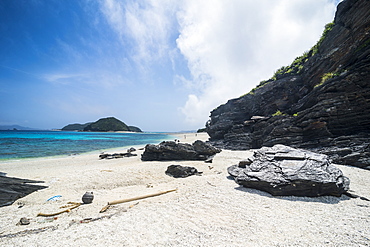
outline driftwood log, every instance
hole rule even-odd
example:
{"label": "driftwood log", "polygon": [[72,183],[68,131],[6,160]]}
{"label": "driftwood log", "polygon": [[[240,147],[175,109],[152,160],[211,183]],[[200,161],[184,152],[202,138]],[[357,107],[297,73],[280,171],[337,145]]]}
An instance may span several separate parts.
{"label": "driftwood log", "polygon": [[0,175],[0,207],[5,206],[7,206],[13,204],[16,200],[34,192],[41,189],[47,188],[47,186],[37,185],[33,184],[36,183],[43,183],[43,181],[37,181],[33,180],[16,178],[12,177],[7,177],[2,175],[1,177]]}
{"label": "driftwood log", "polygon": [[163,191],[151,194],[135,197],[126,199],[122,199],[109,202],[108,203],[106,206],[101,209],[100,213],[102,213],[106,211],[112,205],[128,202],[132,201],[139,200],[151,197],[153,197],[161,195],[172,192],[176,191],[178,189],[173,189],[171,190]]}
{"label": "driftwood log", "polygon": [[36,216],[49,217],[54,216],[64,213],[70,212],[71,210],[76,208],[80,206],[81,204],[82,203],[69,202],[67,203],[71,205],[63,206],[60,208],[67,208],[63,210],[55,213],[49,213],[51,214],[44,213],[40,213]]}

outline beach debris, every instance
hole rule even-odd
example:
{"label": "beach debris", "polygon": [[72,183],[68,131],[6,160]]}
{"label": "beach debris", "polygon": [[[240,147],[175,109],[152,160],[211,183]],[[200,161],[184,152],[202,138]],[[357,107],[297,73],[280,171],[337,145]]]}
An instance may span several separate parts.
{"label": "beach debris", "polygon": [[24,217],[22,217],[18,223],[15,225],[29,225],[30,224],[30,220],[28,218]]}
{"label": "beach debris", "polygon": [[55,201],[59,200],[62,196],[61,195],[57,195],[52,197],[51,196],[48,200],[47,198],[47,201]]}
{"label": "beach debris", "polygon": [[53,221],[58,219],[58,217],[52,216],[50,217],[45,217],[36,219],[37,224],[38,223],[42,223],[53,222]]}
{"label": "beach debris", "polygon": [[368,198],[361,196],[360,196],[356,194],[352,193],[352,191],[347,191],[343,193],[345,195],[351,198],[358,198],[362,200],[369,201],[370,201]]}
{"label": "beach debris", "polygon": [[153,161],[176,160],[202,160],[204,161],[222,151],[208,143],[204,142],[200,140],[196,140],[193,144],[183,143],[179,143],[172,141],[164,141],[157,145],[147,144],[141,158],[142,161]]}
{"label": "beach debris", "polygon": [[79,223],[89,223],[95,221],[100,220],[104,218],[108,218],[103,216],[102,217],[92,218],[84,218],[84,219],[79,221]]}
{"label": "beach debris", "polygon": [[111,205],[113,205],[128,202],[134,201],[157,196],[165,194],[172,192],[177,191],[177,189],[170,189],[172,190],[163,191],[151,194],[135,197],[126,199],[122,199],[114,201],[108,202],[106,206],[103,207],[100,211],[100,213],[102,213],[108,210]]}
{"label": "beach debris", "polygon": [[349,189],[349,178],[345,177],[340,169],[332,165],[330,161],[326,155],[312,152],[300,149],[296,149],[279,144],[272,147],[264,147],[255,151],[252,157],[228,168],[228,172],[235,180],[235,182],[245,187],[257,189],[264,191],[277,196],[303,196],[314,197],[328,195],[339,197]]}
{"label": "beach debris", "polygon": [[40,213],[36,216],[48,217],[55,216],[63,213],[70,212],[71,212],[71,210],[76,208],[80,206],[81,204],[82,203],[73,202],[69,202],[66,204],[70,204],[71,205],[66,205],[61,207],[61,208],[65,208],[67,209],[54,213],[49,213],[51,214],[44,213]]}
{"label": "beach debris", "polygon": [[130,209],[139,204],[139,202],[137,202],[129,206],[129,210]]}
{"label": "beach debris", "polygon": [[191,167],[178,165],[170,165],[169,167],[168,165],[166,172],[165,170],[165,174],[171,176],[175,178],[184,178],[193,175],[200,175],[204,172],[198,172],[198,171],[195,167]]}
{"label": "beach debris", "polygon": [[94,198],[93,192],[87,192],[83,195],[82,200],[84,204],[88,204],[92,203],[92,202]]}
{"label": "beach debris", "polygon": [[69,225],[69,226],[73,225],[77,223],[83,224],[84,223],[88,223],[103,219],[108,219],[115,215],[117,213],[113,213],[115,214],[105,215],[98,217],[93,218],[91,217],[85,218],[81,220],[75,220],[75,219],[70,222]]}
{"label": "beach debris", "polygon": [[99,158],[102,159],[115,159],[119,158],[128,157],[136,156],[138,155],[130,152],[126,152],[128,153],[122,153],[106,154],[104,153],[99,155]]}
{"label": "beach debris", "polygon": [[208,163],[212,163],[213,161],[213,157],[214,159],[215,155],[213,155],[209,157],[203,162]]}
{"label": "beach debris", "polygon": [[19,232],[7,234],[3,235],[0,235],[0,239],[3,238],[11,238],[25,236],[28,234],[37,234],[43,232],[44,232],[50,229],[51,230],[55,230],[59,227],[55,226],[48,226],[46,227],[39,228],[35,229],[25,230]]}
{"label": "beach debris", "polygon": [[47,188],[47,186],[38,185],[32,184],[30,183],[45,183],[42,181],[37,181],[33,180],[10,177],[3,175],[4,176],[0,176],[0,207],[11,205],[17,200],[34,192],[41,189]]}
{"label": "beach debris", "polygon": [[217,186],[207,181],[207,185],[208,184],[212,186],[215,187]]}

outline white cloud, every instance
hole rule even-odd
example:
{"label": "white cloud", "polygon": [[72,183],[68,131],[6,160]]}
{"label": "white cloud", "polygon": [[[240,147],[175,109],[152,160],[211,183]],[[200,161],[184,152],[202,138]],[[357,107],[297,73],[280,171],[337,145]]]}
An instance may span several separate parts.
{"label": "white cloud", "polygon": [[80,90],[82,89],[87,92],[94,92],[97,90],[108,90],[118,88],[122,86],[132,83],[121,73],[113,73],[109,71],[102,69],[98,69],[95,71],[91,71],[88,73],[73,73],[61,72],[49,73],[39,76],[53,85],[66,86],[75,90]]}
{"label": "white cloud", "polygon": [[210,111],[215,107],[226,102],[228,99],[238,97],[247,92],[254,87],[262,80],[270,78],[275,70],[284,65],[290,64],[294,58],[300,55],[314,45],[320,36],[326,23],[333,20],[335,8],[333,1],[327,0],[319,0],[315,1],[307,0],[277,0],[273,1],[265,0],[255,1],[237,0],[233,1],[211,0],[187,0],[182,2],[178,16],[180,28],[180,34],[177,40],[178,48],[187,60],[192,79],[191,85],[197,87],[200,93],[196,94],[189,94],[187,102],[181,109],[189,123],[198,126],[204,124]]}
{"label": "white cloud", "polygon": [[73,81],[82,79],[83,78],[87,76],[83,74],[77,74],[59,73],[49,73],[49,74],[42,75],[44,79],[49,82],[61,84],[69,84],[73,79]]}
{"label": "white cloud", "polygon": [[133,49],[133,58],[140,66],[140,63],[150,62],[159,58],[167,54],[169,47],[169,38],[170,30],[174,24],[171,20],[175,11],[176,2],[169,0],[150,0],[141,2],[131,1],[103,0],[101,9],[113,30],[118,34],[121,39],[122,43],[130,49]]}
{"label": "white cloud", "polygon": [[[196,95],[192,94],[190,94],[186,103],[184,107],[180,108],[180,110],[186,117],[186,121],[190,124],[196,126],[199,124],[199,119],[204,119],[204,115],[205,116],[209,115],[209,109],[211,101],[207,100],[199,100],[199,99]],[[192,110],[193,114],[187,114],[187,110]]]}
{"label": "white cloud", "polygon": [[124,35],[125,25],[124,7],[122,2],[114,0],[104,0],[100,1],[100,2],[102,6],[101,7],[102,13],[103,11],[105,17],[113,30],[117,33],[120,38]]}
{"label": "white cloud", "polygon": [[[262,0],[258,1],[246,0],[225,1],[221,0],[183,0],[179,1],[171,0],[122,1],[116,0],[100,0],[100,7],[104,17],[119,38],[122,46],[128,54],[126,60],[135,62],[133,71],[141,71],[145,70],[155,63],[161,63],[163,58],[172,63],[172,67],[168,68],[174,79],[174,85],[182,87],[188,93],[187,100],[179,110],[183,113],[189,128],[202,126],[207,120],[211,110],[229,99],[241,96],[249,91],[261,81],[270,78],[277,69],[284,65],[290,64],[293,59],[312,47],[319,38],[326,23],[333,20],[335,9],[335,0]],[[180,59],[186,60],[190,77],[184,69]]]}

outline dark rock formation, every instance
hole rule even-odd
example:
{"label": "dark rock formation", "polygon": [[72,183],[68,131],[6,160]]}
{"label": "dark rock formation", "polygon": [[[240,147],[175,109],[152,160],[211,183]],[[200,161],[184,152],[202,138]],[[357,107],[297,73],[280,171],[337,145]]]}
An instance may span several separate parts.
{"label": "dark rock formation", "polygon": [[370,168],[370,41],[370,1],[364,0],[345,0],[338,5],[334,23],[328,24],[322,38],[309,52],[298,58],[289,66],[281,68],[272,79],[262,82],[258,88],[239,98],[230,100],[225,104],[220,106],[211,112],[210,120],[207,124],[207,131],[210,136],[210,140],[213,145],[227,149],[245,150],[281,144],[308,149],[329,155],[335,163]]}
{"label": "dark rock formation", "polygon": [[195,167],[191,167],[178,165],[172,165],[168,166],[166,172],[165,170],[165,174],[177,178],[184,178],[193,175],[201,175],[202,173],[203,172],[198,172],[196,168]]}
{"label": "dark rock formation", "polygon": [[182,143],[177,143],[173,141],[164,141],[157,145],[150,144],[146,145],[145,150],[141,158],[144,161],[154,161],[177,160],[206,160],[210,157],[222,151],[220,149],[216,148],[209,144],[198,140],[192,144]]}
{"label": "dark rock formation", "polygon": [[16,200],[34,192],[41,189],[47,188],[47,186],[35,185],[29,183],[43,183],[43,181],[37,181],[25,179],[16,178],[3,176],[0,176],[0,207],[10,205]]}
{"label": "dark rock formation", "polygon": [[282,196],[304,196],[313,197],[327,195],[340,196],[349,189],[349,179],[343,175],[341,171],[330,163],[326,155],[311,152],[292,148],[282,145],[276,145],[270,148],[267,146],[255,151],[252,158],[241,162],[228,168],[229,174],[234,177],[236,182],[245,187],[257,189],[265,191],[273,195]]}
{"label": "dark rock formation", "polygon": [[131,152],[126,152],[128,153],[122,153],[106,154],[100,154],[99,157],[101,159],[115,159],[119,158],[128,157],[136,156],[138,155]]}

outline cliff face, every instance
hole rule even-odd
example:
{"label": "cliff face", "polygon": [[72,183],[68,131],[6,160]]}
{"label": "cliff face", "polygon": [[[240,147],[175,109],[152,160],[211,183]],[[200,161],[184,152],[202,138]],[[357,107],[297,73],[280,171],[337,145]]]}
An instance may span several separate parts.
{"label": "cliff face", "polygon": [[281,144],[304,148],[328,154],[335,163],[351,165],[370,169],[370,33],[370,0],[345,0],[338,5],[334,23],[327,26],[322,39],[310,51],[294,61],[291,66],[282,68],[273,78],[244,96],[231,100],[212,111],[206,130],[210,136],[210,140],[214,145],[228,149],[248,149]]}

